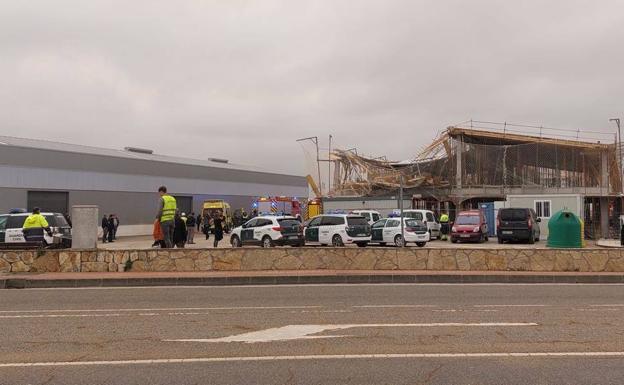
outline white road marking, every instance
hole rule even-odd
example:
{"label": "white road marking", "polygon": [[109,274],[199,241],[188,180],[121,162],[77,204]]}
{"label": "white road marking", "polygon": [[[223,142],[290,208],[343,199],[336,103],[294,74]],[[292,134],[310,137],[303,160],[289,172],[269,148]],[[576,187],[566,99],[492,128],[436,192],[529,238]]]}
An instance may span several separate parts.
{"label": "white road marking", "polygon": [[334,325],[330,324],[326,325],[290,325],[224,337],[208,339],[182,339],[162,340],[166,342],[197,342],[206,343],[237,342],[252,343],[295,340],[306,339],[333,338],[344,337],[335,335],[327,336],[309,336],[317,333],[355,328],[420,327],[511,327],[538,326],[538,323],[415,323],[411,324],[352,324]]}
{"label": "white road marking", "polygon": [[473,305],[473,307],[482,308],[489,308],[508,307],[546,307],[551,306],[553,305],[537,304],[500,304],[496,305]]}
{"label": "white road marking", "polygon": [[74,318],[97,317],[119,317],[123,314],[44,314],[42,315],[1,315],[0,319],[13,319],[34,318]]}
{"label": "white road marking", "polygon": [[353,308],[433,308],[438,307],[437,305],[354,305]]}
{"label": "white road marking", "polygon": [[460,358],[565,358],[569,357],[592,358],[624,358],[624,352],[510,352],[508,353],[439,353],[373,354],[322,355],[300,355],[276,356],[221,357],[189,358],[155,359],[131,360],[103,361],[77,361],[0,363],[0,368],[39,367],[57,367],[131,365],[179,364],[206,363],[239,362],[270,361],[294,361],[317,360],[374,359],[426,359],[447,358],[451,359]]}
{"label": "white road marking", "polygon": [[624,304],[592,304],[594,305],[589,305],[592,307],[624,307]]}
{"label": "white road marking", "polygon": [[225,310],[270,310],[293,309],[309,309],[322,308],[322,306],[257,306],[253,307],[193,307],[171,308],[133,308],[111,309],[58,309],[24,310],[2,310],[0,313],[77,313],[100,312],[142,312],[165,311],[176,311]]}

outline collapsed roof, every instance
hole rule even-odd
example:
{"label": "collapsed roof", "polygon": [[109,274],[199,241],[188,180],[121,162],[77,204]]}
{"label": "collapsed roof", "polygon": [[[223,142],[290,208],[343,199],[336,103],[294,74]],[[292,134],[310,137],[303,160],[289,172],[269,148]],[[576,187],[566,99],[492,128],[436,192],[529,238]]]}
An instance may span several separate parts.
{"label": "collapsed roof", "polygon": [[364,157],[352,151],[335,150],[331,158],[335,165],[332,196],[376,196],[396,193],[400,186],[402,176],[404,188],[415,191],[419,190],[460,189],[490,187],[511,188],[537,187],[561,189],[597,187],[604,188],[610,193],[621,192],[620,166],[618,162],[617,145],[582,140],[574,139],[551,137],[485,130],[456,126],[452,126],[443,131],[432,143],[420,151],[411,162],[395,162],[380,158]]}

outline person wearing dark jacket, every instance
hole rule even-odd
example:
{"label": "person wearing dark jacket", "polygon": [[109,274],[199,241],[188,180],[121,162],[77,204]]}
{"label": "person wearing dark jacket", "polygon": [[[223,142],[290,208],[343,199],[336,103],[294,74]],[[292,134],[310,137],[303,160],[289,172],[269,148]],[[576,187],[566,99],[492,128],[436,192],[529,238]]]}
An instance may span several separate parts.
{"label": "person wearing dark jacket", "polygon": [[206,238],[204,239],[208,240],[210,235],[211,219],[209,215],[210,214],[205,214],[202,221],[203,231],[205,235]]}
{"label": "person wearing dark jacket", "polygon": [[101,222],[101,226],[103,233],[102,238],[102,242],[105,243],[107,242],[108,238],[108,232],[109,224],[108,217],[105,215],[104,215]]}
{"label": "person wearing dark jacket", "polygon": [[218,246],[219,241],[223,239],[223,223],[225,219],[222,213],[218,212],[213,218],[214,232],[215,239],[214,240],[214,247],[217,248]]}
{"label": "person wearing dark jacket", "polygon": [[191,213],[188,217],[186,223],[188,236],[187,234],[187,243],[190,244],[195,244],[194,239],[196,220],[195,213]]}
{"label": "person wearing dark jacket", "polygon": [[175,214],[174,222],[173,243],[176,247],[180,248],[184,248],[188,234],[186,224],[179,213]]}
{"label": "person wearing dark jacket", "polygon": [[114,242],[115,228],[115,224],[114,215],[112,214],[110,214],[108,220],[108,231],[107,233],[108,237],[108,241],[109,243]]}

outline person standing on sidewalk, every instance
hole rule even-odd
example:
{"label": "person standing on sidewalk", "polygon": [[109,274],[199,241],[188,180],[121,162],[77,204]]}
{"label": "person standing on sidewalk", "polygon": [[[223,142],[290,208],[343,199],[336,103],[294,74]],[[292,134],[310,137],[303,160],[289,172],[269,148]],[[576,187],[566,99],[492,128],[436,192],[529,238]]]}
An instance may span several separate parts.
{"label": "person standing on sidewalk", "polygon": [[173,248],[173,235],[175,227],[174,219],[177,207],[177,204],[175,198],[168,194],[166,186],[161,186],[158,190],[160,197],[158,214],[156,218],[160,220],[164,241],[167,248]]}
{"label": "person standing on sidewalk", "polygon": [[225,220],[224,216],[223,216],[222,212],[218,211],[215,215],[213,219],[214,229],[214,235],[215,237],[213,246],[217,249],[219,241],[223,239],[223,234],[224,232],[223,227],[223,223]]}
{"label": "person standing on sidewalk", "polygon": [[110,243],[114,242],[115,223],[113,214],[110,214],[108,220],[108,233],[107,231],[108,238],[108,242]]}
{"label": "person standing on sidewalk", "polygon": [[113,220],[113,240],[116,240],[116,236],[117,232],[120,222],[118,217],[117,214],[113,214],[112,216]]}
{"label": "person standing on sidewalk", "polygon": [[441,236],[441,240],[446,241],[448,237],[449,231],[449,218],[448,214],[444,213],[440,216],[439,222],[440,220],[441,227],[441,231],[442,235]]}
{"label": "person standing on sidewalk", "polygon": [[183,218],[179,213],[176,213],[174,221],[175,225],[173,236],[173,243],[175,247],[180,248],[184,248],[187,238],[187,228],[186,223]]}
{"label": "person standing on sidewalk", "polygon": [[190,244],[194,244],[194,237],[196,221],[195,213],[192,212],[188,217],[186,222],[188,235],[187,238],[187,243]]}
{"label": "person standing on sidewalk", "polygon": [[109,229],[108,217],[105,215],[104,215],[101,222],[101,227],[103,232],[102,239],[102,243],[106,243],[108,239],[108,227]]}
{"label": "person standing on sidewalk", "polygon": [[202,223],[203,229],[203,233],[204,233],[206,238],[204,239],[208,240],[210,235],[211,221],[211,219],[208,213],[206,213],[203,218]]}

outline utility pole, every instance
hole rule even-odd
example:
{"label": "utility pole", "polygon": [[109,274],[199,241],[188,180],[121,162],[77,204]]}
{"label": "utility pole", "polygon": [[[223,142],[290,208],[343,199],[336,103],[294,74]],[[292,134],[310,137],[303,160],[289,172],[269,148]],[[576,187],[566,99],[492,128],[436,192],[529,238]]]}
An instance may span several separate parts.
{"label": "utility pole", "polygon": [[615,122],[617,126],[618,130],[618,145],[617,143],[618,151],[618,162],[620,175],[621,185],[621,193],[624,193],[623,167],[622,164],[622,140],[621,135],[620,118],[612,118],[608,120],[614,122]]}
{"label": "utility pole", "polygon": [[402,242],[402,246],[400,247],[405,247],[404,228],[404,216],[403,218],[404,212],[403,214],[404,209],[403,204],[403,197],[404,183],[403,174],[401,174],[399,179],[400,179],[399,201],[400,218],[401,232]]}
{"label": "utility pole", "polygon": [[316,157],[317,165],[319,190],[322,196],[322,186],[321,179],[320,164],[319,147],[318,143],[318,139],[317,135],[312,137],[302,138],[295,141],[300,142],[308,140],[312,141],[315,144],[316,148]]}
{"label": "utility pole", "polygon": [[328,195],[329,196],[331,189],[331,177],[332,179],[331,172],[331,154],[332,138],[333,138],[331,134],[329,136],[328,159],[328,187],[327,191]]}

